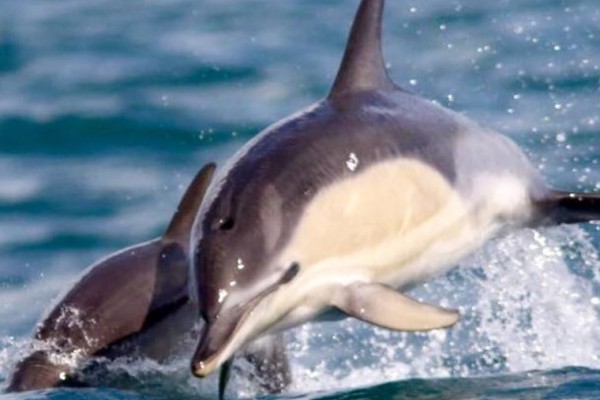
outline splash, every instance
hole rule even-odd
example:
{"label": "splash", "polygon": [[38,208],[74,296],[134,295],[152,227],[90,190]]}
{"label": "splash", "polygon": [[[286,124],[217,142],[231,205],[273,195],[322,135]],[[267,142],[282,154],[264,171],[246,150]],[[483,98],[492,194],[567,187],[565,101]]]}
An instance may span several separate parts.
{"label": "splash", "polygon": [[293,392],[331,390],[371,385],[389,381],[414,378],[469,377],[514,373],[539,369],[551,369],[571,366],[600,367],[600,308],[597,301],[600,285],[598,254],[582,227],[563,227],[558,229],[521,231],[491,242],[475,255],[464,261],[459,268],[414,290],[411,295],[422,300],[447,307],[458,307],[462,313],[461,323],[449,330],[441,330],[424,333],[394,333],[348,319],[338,323],[306,324],[287,335],[293,355],[294,381]]}
{"label": "splash", "polygon": [[[461,322],[451,329],[420,333],[394,333],[351,319],[334,322],[308,323],[286,333],[294,381],[290,393],[304,393],[369,386],[385,382],[415,378],[470,377],[516,373],[538,369],[546,370],[572,366],[600,368],[600,331],[596,328],[599,324],[600,264],[597,251],[583,227],[564,227],[557,229],[521,231],[491,242],[475,255],[464,261],[459,268],[412,291],[410,295],[421,300],[451,308],[458,307],[462,314]],[[177,356],[163,364],[146,358],[120,358],[112,361],[100,359],[94,361],[103,367],[86,377],[89,382],[104,386],[125,387],[144,393],[176,393],[182,397],[212,398],[217,388],[217,376],[200,381],[189,374],[189,356]],[[6,379],[15,362],[32,349],[26,340],[7,337],[0,340],[0,379]],[[252,380],[251,366],[242,360],[238,360],[229,390],[239,398],[254,398],[259,390]]]}
{"label": "splash", "polygon": [[0,338],[0,383],[6,380],[13,369],[16,361],[22,358],[29,353],[31,347],[29,340],[22,338],[17,338],[11,336]]}

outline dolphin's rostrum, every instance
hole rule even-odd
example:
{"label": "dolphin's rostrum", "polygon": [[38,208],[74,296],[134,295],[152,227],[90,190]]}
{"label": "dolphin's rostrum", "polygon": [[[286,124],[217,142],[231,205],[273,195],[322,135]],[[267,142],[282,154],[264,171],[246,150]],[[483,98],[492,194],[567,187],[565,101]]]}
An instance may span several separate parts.
{"label": "dolphin's rostrum", "polygon": [[451,326],[459,320],[458,312],[415,301],[402,294],[401,290],[447,269],[503,228],[586,221],[600,217],[599,196],[551,191],[522,152],[510,139],[473,121],[396,86],[387,76],[381,52],[381,28],[384,0],[363,0],[356,16],[343,60],[331,91],[325,99],[304,110],[267,128],[238,152],[216,178],[198,214],[192,233],[194,278],[202,316],[206,323],[191,365],[193,373],[202,378],[229,361],[236,352],[259,338],[302,323],[332,308],[369,323],[395,330],[426,330]]}

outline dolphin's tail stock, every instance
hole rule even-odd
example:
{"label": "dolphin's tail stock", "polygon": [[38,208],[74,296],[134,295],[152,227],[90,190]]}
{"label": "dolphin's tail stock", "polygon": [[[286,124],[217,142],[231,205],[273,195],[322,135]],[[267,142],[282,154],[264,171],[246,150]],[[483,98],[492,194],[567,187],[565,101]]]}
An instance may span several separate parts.
{"label": "dolphin's tail stock", "polygon": [[600,221],[600,194],[589,194],[559,191],[555,191],[543,200],[538,202],[541,218],[541,223],[546,225],[579,223],[583,222]]}

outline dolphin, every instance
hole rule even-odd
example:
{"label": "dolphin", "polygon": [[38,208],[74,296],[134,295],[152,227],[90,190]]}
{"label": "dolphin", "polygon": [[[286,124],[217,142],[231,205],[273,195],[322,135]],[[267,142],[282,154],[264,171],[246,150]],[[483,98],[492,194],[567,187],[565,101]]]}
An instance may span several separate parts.
{"label": "dolphin", "polygon": [[396,85],[386,71],[381,48],[381,30],[384,0],[362,0],[355,18],[341,65],[329,94],[323,100],[266,128],[233,156],[215,178],[200,209],[192,230],[193,283],[199,300],[201,317],[205,322],[190,366],[194,376],[204,377],[221,367],[226,369],[231,358],[244,346],[315,318],[330,310],[335,310],[376,326],[401,331],[420,331],[450,327],[459,320],[459,312],[413,300],[401,291],[447,270],[500,231],[522,227],[583,222],[600,218],[600,195],[552,190],[513,141],[497,132]]}
{"label": "dolphin", "polygon": [[7,391],[20,391],[35,390],[75,382],[73,375],[90,357],[101,354],[147,332],[158,329],[153,341],[143,338],[137,342],[145,344],[142,353],[157,360],[163,360],[176,352],[176,347],[185,336],[191,334],[198,306],[189,294],[189,234],[197,211],[215,171],[215,164],[209,163],[200,170],[186,191],[165,233],[159,238],[124,249],[110,255],[89,267],[78,281],[52,308],[35,329],[33,351],[17,364],[7,386]]}

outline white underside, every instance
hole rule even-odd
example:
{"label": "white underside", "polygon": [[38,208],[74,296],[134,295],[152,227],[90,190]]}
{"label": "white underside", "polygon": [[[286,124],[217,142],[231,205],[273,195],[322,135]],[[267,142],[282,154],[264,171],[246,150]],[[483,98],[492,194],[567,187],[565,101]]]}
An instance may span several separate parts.
{"label": "white underside", "polygon": [[417,283],[445,271],[495,233],[506,220],[517,219],[526,213],[529,205],[525,183],[513,176],[482,174],[475,179],[471,191],[460,193],[437,171],[423,162],[409,159],[398,159],[379,163],[323,190],[309,204],[289,244],[279,257],[278,264],[283,266],[297,261],[301,266],[300,273],[292,282],[279,289],[261,309],[266,325],[274,324],[274,328],[285,328],[304,322],[327,308],[338,291],[355,282],[385,284],[397,288]]}

